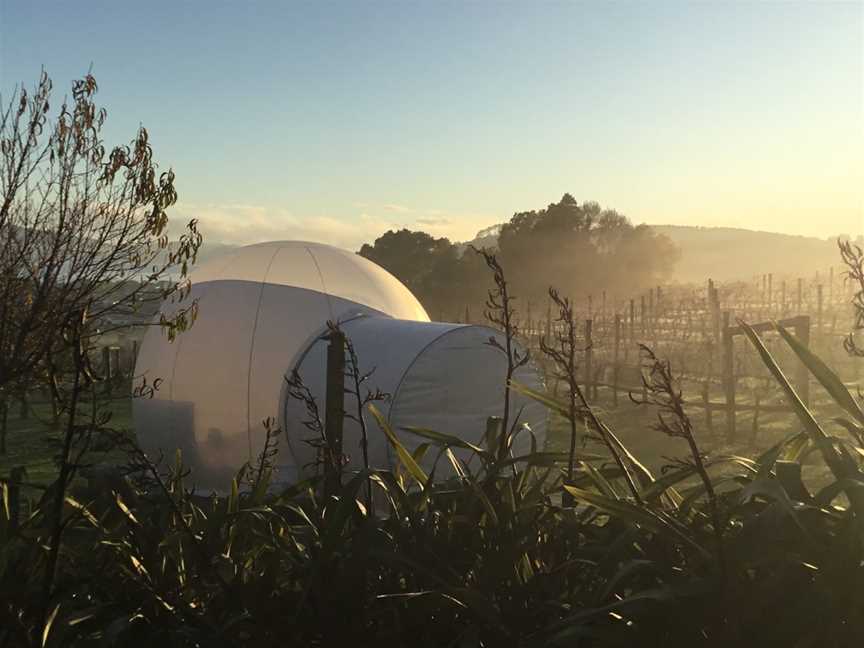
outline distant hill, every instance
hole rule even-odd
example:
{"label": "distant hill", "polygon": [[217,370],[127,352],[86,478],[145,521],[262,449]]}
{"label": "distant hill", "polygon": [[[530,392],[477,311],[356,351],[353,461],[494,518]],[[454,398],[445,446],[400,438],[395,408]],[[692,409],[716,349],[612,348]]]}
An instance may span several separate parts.
{"label": "distant hill", "polygon": [[675,272],[676,279],[683,282],[702,281],[709,277],[722,281],[745,279],[767,273],[793,277],[809,277],[818,272],[827,274],[829,267],[839,265],[839,257],[835,238],[823,239],[770,232],[748,230],[744,228],[661,225],[652,227],[655,231],[667,235],[683,252]]}
{"label": "distant hill", "polygon": [[[669,237],[679,248],[682,254],[675,270],[675,280],[682,282],[700,282],[710,278],[720,281],[745,280],[766,273],[796,277],[809,277],[817,272],[828,273],[828,268],[839,264],[836,240],[751,230],[741,228],[664,225],[651,225],[652,229]],[[497,243],[497,236],[500,226],[494,226],[479,232],[476,238],[462,245],[494,247]]]}
{"label": "distant hill", "polygon": [[[835,238],[825,239],[727,227],[709,227],[666,225],[651,225],[654,230],[668,236],[681,250],[682,254],[675,271],[675,280],[684,283],[705,281],[708,277],[718,281],[745,280],[766,273],[796,277],[812,277],[816,272],[825,273],[830,266],[839,266],[839,259]],[[496,247],[501,225],[494,225],[480,231],[473,240],[457,244],[462,251],[470,244],[480,247]],[[199,264],[238,249],[237,245],[206,241],[199,254]]]}

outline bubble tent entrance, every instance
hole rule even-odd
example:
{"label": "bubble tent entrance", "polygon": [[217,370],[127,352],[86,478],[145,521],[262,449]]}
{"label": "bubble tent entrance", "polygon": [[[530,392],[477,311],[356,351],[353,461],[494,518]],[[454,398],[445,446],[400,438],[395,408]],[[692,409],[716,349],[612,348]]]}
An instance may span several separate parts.
{"label": "bubble tent entrance", "polygon": [[[485,326],[431,322],[419,302],[404,285],[376,264],[349,251],[317,243],[282,241],[248,246],[203,265],[193,272],[190,299],[198,299],[198,316],[193,326],[170,342],[157,325],[149,328],[140,346],[135,373],[152,384],[157,378],[161,384],[152,398],[133,398],[134,425],[140,444],[149,456],[172,458],[179,448],[198,489],[224,491],[237,470],[248,461],[254,461],[263,449],[266,433],[263,421],[269,417],[283,431],[276,460],[278,482],[286,483],[311,475],[315,456],[304,421],[308,418],[304,404],[290,397],[285,380],[295,368],[315,398],[323,419],[326,396],[326,321],[337,321],[356,349],[361,371],[375,370],[363,388],[390,394],[390,400],[376,404],[410,450],[423,440],[399,430],[405,426],[420,426],[477,442],[483,434],[487,417],[502,414],[506,357],[489,343],[490,338],[503,339],[500,333]],[[511,392],[511,414],[530,426],[541,446],[545,438],[547,413],[542,406]],[[395,467],[385,435],[368,415],[369,457],[373,468]],[[361,466],[358,424],[346,417],[343,448],[350,471]],[[533,364],[519,368],[514,380],[541,390],[543,381]],[[517,435],[514,453],[526,453],[531,444],[528,434]],[[161,311],[167,314],[185,304],[165,304]]]}

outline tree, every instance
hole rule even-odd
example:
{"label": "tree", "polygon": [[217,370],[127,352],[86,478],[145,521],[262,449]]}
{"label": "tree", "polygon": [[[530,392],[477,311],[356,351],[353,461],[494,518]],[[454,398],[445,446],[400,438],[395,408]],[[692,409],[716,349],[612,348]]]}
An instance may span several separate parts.
{"label": "tree", "polygon": [[[52,81],[44,71],[32,93],[19,86],[8,101],[0,100],[0,338],[0,390],[19,389],[46,375],[54,385],[62,353],[74,346],[87,345],[110,318],[114,323],[152,301],[185,296],[188,287],[187,272],[202,241],[193,220],[178,241],[168,244],[166,209],[177,200],[172,170],[158,174],[146,128],[141,127],[129,145],[107,148],[100,135],[108,113],[94,103],[97,81],[89,74],[72,84],[71,102],[63,101],[55,117],[51,118]],[[187,305],[162,323],[172,333],[188,324],[194,313],[194,305]],[[71,339],[71,330],[81,339]]]}
{"label": "tree", "polygon": [[[100,135],[108,113],[95,104],[96,79],[90,74],[72,84],[72,102],[63,101],[54,120],[49,117],[52,82],[43,71],[33,93],[18,87],[7,103],[0,98],[0,344],[0,402],[12,390],[25,390],[37,380],[46,380],[60,404],[65,421],[58,456],[58,477],[43,497],[48,528],[38,627],[47,626],[63,532],[68,520],[63,512],[68,490],[96,432],[109,420],[99,410],[93,383],[99,378],[90,366],[90,347],[106,327],[123,327],[122,318],[149,301],[184,298],[188,293],[187,273],[202,240],[193,220],[179,240],[170,245],[166,230],[168,219],[166,209],[177,200],[172,170],[158,174],[147,132],[142,126],[129,145],[107,149]],[[172,334],[186,326],[194,315],[195,304],[185,304],[160,322]]]}
{"label": "tree", "polygon": [[364,244],[358,254],[379,264],[403,282],[421,302],[432,316],[450,319],[463,311],[466,304],[481,303],[485,293],[485,265],[473,255],[462,255],[457,247],[445,238],[435,238],[425,232],[404,229],[397,231],[390,230],[375,240],[372,245]]}
{"label": "tree", "polygon": [[565,194],[560,201],[542,210],[516,213],[501,229],[498,241],[502,263],[507,267],[523,271],[511,272],[515,293],[526,299],[544,300],[548,285],[560,286],[563,293],[576,296],[597,295],[604,290],[624,296],[638,292],[667,278],[671,273],[680,254],[668,238],[657,234],[646,225],[633,226],[626,217],[613,210],[601,208],[595,201],[579,204],[571,194]]}

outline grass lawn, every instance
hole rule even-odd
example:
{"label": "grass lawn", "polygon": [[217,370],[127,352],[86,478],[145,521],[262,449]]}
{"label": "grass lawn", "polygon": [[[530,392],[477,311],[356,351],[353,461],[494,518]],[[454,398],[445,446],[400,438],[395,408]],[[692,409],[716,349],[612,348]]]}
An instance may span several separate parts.
{"label": "grass lawn", "polygon": [[[0,478],[9,477],[12,469],[22,466],[26,469],[25,482],[36,486],[46,486],[57,476],[55,457],[60,453],[64,430],[62,416],[57,427],[51,424],[51,409],[48,403],[38,401],[30,403],[28,415],[23,418],[17,401],[10,404],[7,426],[7,446],[5,454],[0,454]],[[126,389],[116,391],[123,394],[110,398],[105,397],[100,405],[110,413],[111,418],[108,424],[111,428],[132,432],[131,400]],[[88,455],[89,461],[95,464],[123,463],[123,453],[100,449],[97,439],[93,449]],[[84,411],[89,412],[90,403],[83,403]]]}
{"label": "grass lawn", "polygon": [[[6,455],[0,454],[0,478],[8,477],[13,467],[24,466],[27,472],[26,483],[40,486],[49,484],[57,474],[55,462],[62,440],[63,428],[51,426],[49,404],[42,402],[31,403],[29,416],[22,419],[17,401],[10,405]],[[656,473],[673,458],[687,455],[687,446],[684,440],[669,437],[651,428],[656,421],[656,412],[652,407],[635,405],[622,392],[617,407],[613,405],[610,392],[601,388],[599,397],[593,405],[600,416],[639,460]],[[739,413],[737,417],[738,442],[730,444],[725,437],[725,413],[714,412],[714,431],[708,431],[703,409],[693,408],[691,414],[700,448],[710,454],[735,454],[752,456],[802,428],[792,413],[763,413],[760,417],[759,432],[753,444],[752,413]],[[828,433],[843,437],[846,433],[830,419],[843,414],[819,386],[811,385],[811,408]],[[132,433],[131,401],[127,390],[117,389],[118,396],[104,402],[104,406],[111,414],[110,427]],[[548,437],[548,450],[565,451],[569,446],[569,428],[562,418],[554,417]],[[92,464],[121,464],[126,460],[122,452],[99,449],[98,442],[88,456]],[[601,448],[584,438],[584,428],[580,428],[577,448],[592,452],[602,452]]]}

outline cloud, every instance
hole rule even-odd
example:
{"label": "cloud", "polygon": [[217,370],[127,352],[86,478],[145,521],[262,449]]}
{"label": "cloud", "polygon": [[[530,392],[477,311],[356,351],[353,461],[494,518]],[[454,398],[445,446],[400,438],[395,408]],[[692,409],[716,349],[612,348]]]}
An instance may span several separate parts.
{"label": "cloud", "polygon": [[397,204],[386,204],[382,206],[383,210],[390,212],[398,213],[403,214],[407,214],[414,213],[415,210],[409,207],[403,205]]}
{"label": "cloud", "polygon": [[242,245],[275,240],[306,240],[326,243],[347,249],[357,250],[365,243],[370,243],[389,229],[422,229],[436,236],[445,236],[453,240],[471,240],[478,230],[498,220],[483,214],[449,212],[435,209],[416,209],[396,204],[374,205],[355,203],[351,215],[338,215],[298,216],[288,209],[246,204],[209,204],[177,203],[169,212],[169,235],[178,236],[190,219],[197,219],[199,231],[203,234],[206,242]]}
{"label": "cloud", "polygon": [[169,213],[171,224],[169,234],[179,234],[187,222],[193,218],[198,220],[198,229],[204,235],[205,241],[243,245],[272,240],[307,240],[327,243],[348,249],[357,250],[364,242],[371,242],[385,231],[400,225],[389,220],[371,216],[366,213],[344,218],[325,216],[297,217],[290,210],[253,205],[233,204],[222,205],[178,203]]}
{"label": "cloud", "polygon": [[417,224],[433,227],[438,227],[452,224],[450,220],[446,218],[419,218],[415,220]]}

